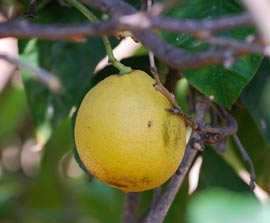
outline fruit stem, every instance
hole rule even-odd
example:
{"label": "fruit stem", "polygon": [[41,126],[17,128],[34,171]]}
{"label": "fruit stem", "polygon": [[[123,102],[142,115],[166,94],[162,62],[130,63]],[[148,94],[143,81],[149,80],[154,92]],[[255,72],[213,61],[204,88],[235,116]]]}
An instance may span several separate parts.
{"label": "fruit stem", "polygon": [[[108,60],[113,66],[119,70],[119,74],[121,74],[130,73],[132,70],[132,68],[124,65],[116,59],[113,53],[113,48],[112,50],[111,44],[108,37],[104,35],[102,35],[101,38],[105,47],[106,52],[108,56]],[[67,0],[67,2],[69,2],[71,4],[83,14],[89,21],[93,23],[98,21],[98,18],[89,10],[82,4],[76,0]]]}

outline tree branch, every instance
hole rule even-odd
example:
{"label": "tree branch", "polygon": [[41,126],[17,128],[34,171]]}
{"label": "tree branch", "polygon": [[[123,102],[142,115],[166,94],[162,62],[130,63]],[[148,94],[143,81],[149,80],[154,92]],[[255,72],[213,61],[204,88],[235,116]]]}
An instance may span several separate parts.
{"label": "tree branch", "polygon": [[[171,46],[159,38],[153,31],[146,30],[144,31],[135,31],[133,32],[136,38],[151,51],[153,52],[155,56],[162,60],[166,63],[177,69],[182,68],[191,68],[203,66],[223,62],[228,59],[228,55],[233,55],[234,60],[239,58],[241,56],[247,54],[250,49],[237,49],[237,51],[233,49],[229,49],[230,52],[221,48],[211,48],[208,50],[192,53],[186,51],[181,49],[177,49]],[[130,14],[136,14],[137,12],[133,7],[121,1],[117,0],[108,1],[102,0],[82,0],[84,3],[96,8],[109,14],[114,17],[116,14],[118,18],[122,16],[133,16]],[[243,17],[246,23],[251,22],[249,16],[245,15],[239,20],[242,21]],[[140,21],[143,26],[147,27],[151,25],[146,21]],[[270,50],[263,47],[261,54],[265,54],[265,50],[270,55]],[[198,25],[197,29],[198,28],[200,30]]]}
{"label": "tree branch", "polygon": [[173,32],[179,32],[189,34],[211,32],[216,32],[231,29],[241,27],[250,26],[254,23],[253,22],[251,15],[248,13],[244,13],[236,15],[224,16],[223,16],[219,18],[211,19],[195,20],[189,19],[181,20],[173,19],[165,17],[154,17],[151,21],[152,27]]}
{"label": "tree branch", "polygon": [[4,23],[0,23],[0,37],[10,37],[27,38],[31,38],[35,37],[43,39],[58,40],[71,40],[82,39],[88,36],[99,36],[103,34],[111,34],[119,29],[115,25],[115,23],[111,20],[101,22],[91,23],[87,22],[79,24],[61,24],[56,25],[54,24],[50,24],[44,25],[31,23],[26,20],[21,19],[17,20],[12,20]]}
{"label": "tree branch", "polygon": [[52,92],[57,93],[62,93],[63,89],[63,87],[60,82],[56,75],[55,75],[48,71],[42,68],[36,67],[34,67],[23,61],[14,57],[10,56],[11,55],[0,54],[0,59],[6,60],[8,62],[12,64],[15,64],[17,67],[26,71],[35,78],[49,88]]}
{"label": "tree branch", "polygon": [[125,197],[124,208],[122,218],[122,222],[125,223],[136,223],[137,221],[137,212],[139,207],[140,195],[142,195],[138,192],[130,192],[125,195]]}
{"label": "tree branch", "polygon": [[33,37],[37,37],[49,39],[64,39],[65,35],[67,37],[75,35],[83,37],[88,36],[98,36],[104,34],[110,34],[125,30],[134,31],[152,29],[158,29],[172,32],[189,34],[199,38],[204,37],[214,32],[235,28],[252,25],[251,16],[247,13],[231,16],[224,16],[219,18],[199,20],[185,19],[175,19],[162,16],[149,17],[149,15],[145,13],[139,13],[135,11],[133,15],[123,15],[116,19],[109,20],[92,24],[86,23],[81,24],[55,25],[51,24],[47,25],[40,25],[31,23],[26,20],[15,20],[4,23],[0,23],[0,37],[5,37],[10,36],[26,38]]}
{"label": "tree branch", "polygon": [[[83,0],[83,2],[102,11],[110,14],[112,18],[106,21],[90,24],[89,23],[66,25],[40,25],[31,23],[25,20],[16,20],[0,24],[0,37],[12,36],[22,38],[28,38],[35,37],[47,39],[57,39],[78,41],[88,36],[100,36],[104,34],[110,35],[119,31],[128,30],[134,31],[134,36],[159,58],[175,69],[184,68],[193,68],[211,64],[222,63],[229,66],[242,55],[253,53],[266,55],[270,55],[270,50],[263,45],[256,43],[252,43],[229,38],[222,38],[213,36],[213,32],[252,24],[252,20],[250,15],[246,13],[238,15],[228,16],[217,18],[210,20],[181,20],[158,16],[152,16],[148,13],[138,13],[138,11],[126,3],[118,0],[107,1],[103,0]],[[148,29],[153,29],[158,28],[171,31],[185,33],[194,36],[219,47],[197,52],[190,52],[171,46],[167,43],[159,38],[156,33]],[[131,22],[126,22],[131,20],[127,18],[133,18]]]}
{"label": "tree branch", "polygon": [[233,139],[237,146],[242,156],[243,160],[247,162],[249,166],[250,170],[250,189],[254,191],[255,185],[256,176],[254,166],[252,161],[250,157],[245,149],[242,144],[240,140],[236,134],[234,134],[233,137]]}

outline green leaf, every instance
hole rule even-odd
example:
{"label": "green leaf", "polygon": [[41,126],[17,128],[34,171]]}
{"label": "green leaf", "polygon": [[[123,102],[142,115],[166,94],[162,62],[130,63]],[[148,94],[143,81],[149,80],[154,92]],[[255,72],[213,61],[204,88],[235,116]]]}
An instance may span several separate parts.
{"label": "green leaf", "polygon": [[197,69],[191,70],[187,70],[184,72],[186,77],[190,83],[196,88],[207,96],[214,95],[214,101],[230,109],[240,95],[245,86],[251,81],[260,62],[261,58],[254,56],[246,56],[238,60],[236,64],[229,70],[224,69],[221,65],[214,65]]}
{"label": "green leaf", "polygon": [[[243,107],[235,107],[232,112],[237,121],[238,125],[238,130],[237,134],[239,138],[245,149],[251,158],[253,162],[255,170],[256,176],[256,183],[260,185],[265,191],[269,191],[270,179],[270,145],[266,143],[261,134],[258,128],[258,124],[256,123],[260,120],[253,120],[247,109]],[[241,156],[238,151],[237,147],[234,144],[234,150],[238,155],[239,159],[242,160]],[[249,168],[246,164],[246,169],[249,170]]]}
{"label": "green leaf", "polygon": [[203,153],[203,162],[201,168],[198,189],[201,190],[218,187],[228,189],[233,191],[242,192],[250,192],[249,186],[245,183],[239,177],[236,173],[233,168],[232,168],[210,147],[206,147],[205,151]]}
{"label": "green leaf", "polygon": [[[50,135],[54,127],[59,125],[67,116],[73,106],[78,104],[82,94],[89,83],[95,67],[98,62],[105,54],[104,46],[99,38],[89,38],[82,42],[54,41],[35,40],[25,41],[20,41],[20,46],[21,58],[33,66],[38,66],[47,69],[58,77],[64,88],[63,94],[57,95],[49,91],[46,87],[24,72],[23,79],[35,125],[42,141],[46,142]],[[58,4],[51,4],[40,12],[38,22],[69,22],[83,21],[83,17],[74,9],[63,7]]]}
{"label": "green leaf", "polygon": [[270,216],[270,204],[264,206],[257,201],[254,197],[246,194],[242,194],[234,193],[224,190],[218,189],[210,190],[201,192],[194,195],[191,200],[188,206],[187,215],[187,223],[202,223],[217,222],[221,223],[236,222],[241,222],[252,223],[256,222],[265,223],[269,222]]}
{"label": "green leaf", "polygon": [[[244,88],[250,81],[253,77],[261,61],[261,56],[244,56],[236,61],[236,63],[230,69],[226,69],[221,65],[217,65],[199,68],[200,69],[184,70],[183,72],[187,79],[194,87],[207,96],[214,95],[214,102],[230,108],[238,98]],[[237,1],[195,0],[191,0],[189,1],[185,1],[168,13],[168,15],[174,17],[200,19],[213,18],[226,15],[238,13],[242,12],[243,10]],[[193,52],[207,49],[210,47],[207,43],[184,34],[174,34],[162,32],[163,38],[168,42],[173,45]],[[229,37],[242,40],[246,38],[249,34],[254,34],[255,30],[252,28],[239,28],[233,30],[227,31],[219,34],[220,37]]]}
{"label": "green leaf", "polygon": [[260,131],[266,143],[270,146],[270,88],[270,66],[269,59],[265,59],[258,70],[255,77],[246,88],[243,92],[241,96],[241,100],[245,105]]}

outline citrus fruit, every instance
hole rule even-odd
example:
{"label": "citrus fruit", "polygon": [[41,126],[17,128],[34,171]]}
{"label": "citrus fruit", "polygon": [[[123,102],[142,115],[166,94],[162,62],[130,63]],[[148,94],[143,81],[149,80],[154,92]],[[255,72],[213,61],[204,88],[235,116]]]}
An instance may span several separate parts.
{"label": "citrus fruit", "polygon": [[144,72],[139,70],[135,70],[130,73],[122,75],[112,75],[100,82],[87,93],[79,107],[75,123],[75,142],[80,159],[88,171],[97,178],[110,185],[121,189],[126,192],[144,191],[159,186],[171,177],[176,170],[183,156],[186,138],[186,127],[183,119],[166,110],[166,109],[172,107],[168,99],[153,87],[155,81]]}

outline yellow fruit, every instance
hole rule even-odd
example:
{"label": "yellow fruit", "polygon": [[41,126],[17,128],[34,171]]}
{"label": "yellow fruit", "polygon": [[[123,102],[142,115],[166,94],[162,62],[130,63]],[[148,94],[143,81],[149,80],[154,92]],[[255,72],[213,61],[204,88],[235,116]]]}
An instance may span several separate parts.
{"label": "yellow fruit", "polygon": [[81,160],[89,172],[102,181],[110,185],[121,189],[126,192],[144,191],[159,186],[171,177],[176,170],[182,159],[185,147],[186,129],[183,119],[165,110],[171,107],[170,102],[158,91],[153,86],[154,80],[142,71],[136,70],[128,74],[120,75],[113,75],[108,77],[99,83],[87,93],[82,102],[78,111],[75,126],[75,141],[78,153]]}

